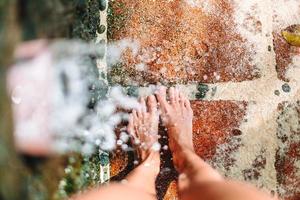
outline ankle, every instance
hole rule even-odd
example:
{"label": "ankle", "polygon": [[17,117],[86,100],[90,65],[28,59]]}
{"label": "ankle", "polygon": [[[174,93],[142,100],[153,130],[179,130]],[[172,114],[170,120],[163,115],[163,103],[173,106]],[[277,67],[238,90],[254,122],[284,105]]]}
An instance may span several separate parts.
{"label": "ankle", "polygon": [[160,156],[159,152],[154,152],[154,151],[149,153],[145,160],[143,160],[137,168],[140,170],[145,172],[146,173],[150,173],[151,176],[157,176],[160,170]]}
{"label": "ankle", "polygon": [[193,160],[196,160],[200,158],[196,155],[196,154],[193,148],[186,148],[182,149],[178,149],[178,151],[177,152],[173,152],[173,158],[174,164],[178,172],[182,173],[186,171],[186,169],[190,168],[192,166],[190,166]]}

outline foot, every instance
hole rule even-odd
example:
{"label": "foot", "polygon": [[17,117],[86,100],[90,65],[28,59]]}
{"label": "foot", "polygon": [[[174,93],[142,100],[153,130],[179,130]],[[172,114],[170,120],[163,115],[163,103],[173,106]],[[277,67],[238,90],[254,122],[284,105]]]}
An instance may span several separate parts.
{"label": "foot", "polygon": [[173,154],[173,161],[176,168],[181,172],[184,167],[184,159],[183,157],[185,152],[189,151],[194,152],[194,149],[192,139],[192,126],[193,112],[189,101],[177,88],[171,87],[168,92],[169,102],[167,100],[166,87],[161,87],[156,94],[159,104],[160,111],[161,113],[161,117],[163,124],[167,129],[168,134],[169,138],[169,145],[171,150]]}
{"label": "foot", "polygon": [[140,99],[140,104],[141,106],[139,110],[133,110],[132,114],[129,116],[128,133],[132,136],[133,140],[133,144],[134,144],[138,152],[138,156],[141,162],[144,167],[153,169],[158,175],[160,164],[160,153],[159,155],[160,146],[158,142],[158,134],[159,116],[157,108],[157,102],[154,96],[152,95],[147,98],[147,104],[143,98]]}

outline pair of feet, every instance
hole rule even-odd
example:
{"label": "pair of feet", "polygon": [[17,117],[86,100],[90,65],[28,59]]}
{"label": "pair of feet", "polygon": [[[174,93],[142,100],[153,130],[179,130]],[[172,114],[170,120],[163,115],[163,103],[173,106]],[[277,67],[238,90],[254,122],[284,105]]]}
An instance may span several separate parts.
{"label": "pair of feet", "polygon": [[157,173],[159,172],[160,162],[159,145],[158,141],[159,135],[158,136],[159,117],[161,117],[162,122],[166,129],[169,137],[169,146],[173,156],[173,163],[180,173],[183,169],[184,165],[182,157],[182,152],[187,151],[194,151],[192,140],[192,124],[193,112],[191,108],[189,100],[177,88],[171,87],[168,91],[168,95],[165,87],[160,87],[158,91],[154,95],[148,96],[146,100],[143,98],[140,99],[140,104],[141,106],[139,110],[133,110],[129,117],[128,132],[132,137],[138,151],[141,162],[146,166],[151,162],[151,167]]}

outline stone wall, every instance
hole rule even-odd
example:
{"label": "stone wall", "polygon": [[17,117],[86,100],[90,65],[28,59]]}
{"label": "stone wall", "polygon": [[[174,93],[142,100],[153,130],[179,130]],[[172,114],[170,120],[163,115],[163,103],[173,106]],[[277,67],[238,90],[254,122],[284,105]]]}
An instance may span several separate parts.
{"label": "stone wall", "polygon": [[[282,198],[290,200],[299,199],[300,178],[299,153],[299,112],[300,88],[299,76],[300,57],[282,37],[281,31],[289,26],[300,23],[299,15],[300,11],[299,2],[294,0],[270,0],[262,1],[258,0],[246,1],[213,0],[205,1],[167,1],[163,0],[147,1],[116,0],[111,3],[109,38],[113,40],[120,40],[126,38],[134,38],[141,46],[136,56],[128,52],[124,54],[123,59],[111,72],[111,81],[126,85],[129,90],[135,88],[135,95],[144,96],[153,92],[151,84],[177,85],[190,98],[195,115],[194,120],[194,144],[197,154],[213,165],[226,177],[251,183],[270,192],[279,194]],[[162,150],[162,161],[163,165],[159,176],[163,177],[157,183],[157,188],[159,199],[177,199],[176,192],[176,173],[170,162],[170,152]],[[112,174],[124,176],[124,171],[128,170],[125,163],[117,158],[112,161]]]}

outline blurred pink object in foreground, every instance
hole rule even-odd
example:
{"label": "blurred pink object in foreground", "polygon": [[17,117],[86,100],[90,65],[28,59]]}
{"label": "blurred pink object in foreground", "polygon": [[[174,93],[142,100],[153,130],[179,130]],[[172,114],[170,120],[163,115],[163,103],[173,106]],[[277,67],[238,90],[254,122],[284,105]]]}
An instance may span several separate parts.
{"label": "blurred pink object in foreground", "polygon": [[48,119],[50,108],[51,85],[52,81],[51,53],[47,47],[47,42],[43,40],[39,40],[22,44],[16,49],[15,56],[18,61],[18,63],[11,67],[7,77],[8,85],[8,93],[11,97],[14,121],[14,135],[16,147],[21,152],[37,156],[46,155],[50,153],[51,134],[49,130]]}

